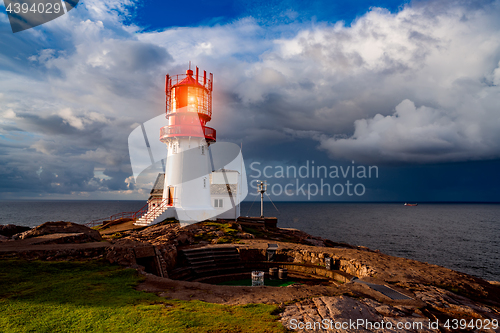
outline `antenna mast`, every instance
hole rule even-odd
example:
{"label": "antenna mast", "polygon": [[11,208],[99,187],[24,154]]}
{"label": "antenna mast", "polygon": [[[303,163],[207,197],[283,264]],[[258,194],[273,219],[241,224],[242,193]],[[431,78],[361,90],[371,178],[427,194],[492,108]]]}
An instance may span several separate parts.
{"label": "antenna mast", "polygon": [[264,209],[263,196],[267,189],[267,182],[265,181],[260,181],[259,185],[259,191],[261,195],[261,218],[264,218]]}

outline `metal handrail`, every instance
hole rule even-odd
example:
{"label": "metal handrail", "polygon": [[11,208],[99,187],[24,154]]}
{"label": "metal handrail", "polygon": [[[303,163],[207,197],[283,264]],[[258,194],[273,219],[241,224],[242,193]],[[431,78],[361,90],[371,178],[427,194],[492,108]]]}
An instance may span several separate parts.
{"label": "metal handrail", "polygon": [[84,224],[85,226],[90,227],[94,227],[98,225],[102,225],[106,221],[115,221],[124,218],[129,218],[135,220],[147,214],[146,221],[148,221],[149,217],[154,215],[160,208],[167,206],[172,206],[175,201],[176,203],[176,198],[171,199],[172,205],[168,205],[169,199],[163,199],[161,203],[149,212],[149,202],[145,204],[142,208],[135,212],[123,212],[112,215],[108,217],[92,220],[92,221]]}
{"label": "metal handrail", "polygon": [[[184,74],[175,74],[173,75],[169,75],[170,83],[169,81],[170,86],[168,87],[172,87],[184,80],[186,77],[191,76],[196,82],[196,76],[191,74],[192,75]],[[205,76],[205,82],[203,76],[198,76],[198,78],[197,83],[201,86],[209,90],[210,90],[212,86],[212,82],[209,78]]]}
{"label": "metal handrail", "polygon": [[84,224],[85,226],[92,227],[103,224],[103,222],[108,221],[115,221],[124,218],[130,218],[132,219],[135,213],[136,212],[120,212],[122,213],[115,214],[108,217],[96,219]]}
{"label": "metal handrail", "polygon": [[197,137],[201,136],[207,138],[205,139],[216,141],[216,130],[210,127],[204,126],[195,125],[191,126],[181,125],[168,125],[170,126],[165,126],[160,129],[160,141],[164,140],[165,137],[180,136],[192,136]]}
{"label": "metal handrail", "polygon": [[[174,201],[175,201],[175,198],[171,199],[167,198],[165,199],[163,199],[161,203],[154,208],[154,209],[147,212],[145,216],[140,216],[145,218],[145,222],[148,223],[149,223],[150,218],[152,220],[157,217],[154,217],[155,213],[159,211],[159,210],[169,206],[172,206]],[[171,201],[172,201],[172,205],[168,203]]]}
{"label": "metal handrail", "polygon": [[102,225],[104,221],[115,221],[119,219],[124,218],[137,219],[137,215],[141,213],[143,213],[141,215],[147,212],[147,208],[149,203],[146,203],[142,208],[135,212],[123,212],[112,215],[108,217],[103,218],[95,219],[90,222],[84,224],[85,226],[90,227],[94,227],[98,225]]}
{"label": "metal handrail", "polygon": [[141,216],[148,211],[149,207],[149,202],[147,202],[143,207],[136,212],[134,213],[132,218],[135,220],[139,217],[136,217],[140,214],[139,218]]}

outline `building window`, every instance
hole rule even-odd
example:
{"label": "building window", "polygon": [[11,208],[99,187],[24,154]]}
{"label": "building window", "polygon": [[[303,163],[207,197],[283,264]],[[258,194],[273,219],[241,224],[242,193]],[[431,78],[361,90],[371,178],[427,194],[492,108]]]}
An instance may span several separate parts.
{"label": "building window", "polygon": [[214,207],[217,208],[222,208],[223,206],[223,199],[214,199]]}

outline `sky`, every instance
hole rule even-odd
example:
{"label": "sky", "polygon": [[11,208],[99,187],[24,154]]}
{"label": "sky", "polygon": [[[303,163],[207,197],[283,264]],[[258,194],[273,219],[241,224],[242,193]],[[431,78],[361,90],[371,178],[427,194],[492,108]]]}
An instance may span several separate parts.
{"label": "sky", "polygon": [[[4,6],[0,3],[0,200],[38,199],[111,200],[146,200],[154,178],[138,182],[133,178],[127,138],[135,128],[164,112],[164,75],[185,73],[189,62],[214,75],[213,117],[209,125],[217,130],[217,141],[241,145],[251,189],[256,179],[268,181],[268,192],[275,201],[467,201],[500,202],[500,9],[500,1],[295,1],[193,1],[187,2],[115,0],[82,0],[72,11],[40,26],[13,34]],[[255,200],[253,190],[246,199]]]}

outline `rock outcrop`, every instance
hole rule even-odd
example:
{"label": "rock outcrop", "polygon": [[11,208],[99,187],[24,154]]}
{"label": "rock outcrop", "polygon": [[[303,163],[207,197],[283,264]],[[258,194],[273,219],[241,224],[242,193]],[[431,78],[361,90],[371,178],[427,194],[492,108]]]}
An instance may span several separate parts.
{"label": "rock outcrop", "polygon": [[9,238],[16,234],[24,232],[31,229],[30,227],[13,225],[14,224],[9,224],[5,225],[0,225],[0,235],[4,236],[8,238]]}
{"label": "rock outcrop", "polygon": [[[289,329],[308,332],[315,331],[303,325],[318,323],[328,325],[315,330],[320,332],[356,332],[360,331],[383,332],[448,332],[442,326],[448,321],[465,319],[475,325],[500,320],[500,285],[442,267],[403,258],[394,257],[362,247],[356,247],[312,236],[295,229],[277,229],[269,230],[264,227],[240,225],[236,223],[200,223],[181,228],[178,223],[164,223],[141,229],[122,229],[109,234],[107,242],[94,242],[77,244],[83,236],[98,240],[102,239],[97,231],[69,222],[49,222],[14,237],[24,240],[1,242],[0,251],[6,257],[16,256],[27,259],[52,260],[92,259],[103,258],[109,262],[135,268],[157,275],[146,274],[146,280],[143,290],[160,292],[163,297],[190,300],[194,298],[208,302],[228,304],[267,303],[280,304],[282,308],[281,321]],[[277,244],[275,262],[294,267],[290,272],[322,278],[326,269],[326,257],[335,270],[357,277],[345,281],[329,277],[325,283],[295,284],[283,288],[261,287],[214,286],[200,283],[159,278],[153,266],[161,266],[161,276],[167,276],[170,271],[183,267],[182,256],[178,256],[178,251],[189,248],[226,246],[226,242],[237,248],[242,261],[249,262],[267,261],[268,244]],[[353,320],[378,325],[391,323],[393,329],[358,327],[335,327]],[[401,298],[387,293],[388,288],[407,297]],[[15,243],[24,243],[27,248],[15,249]],[[440,325],[438,329],[430,324],[438,321]],[[395,327],[402,322],[402,330]],[[474,331],[494,332],[482,329]],[[67,240],[76,244],[66,244]],[[55,235],[63,233],[64,237]]]}
{"label": "rock outcrop", "polygon": [[71,222],[59,221],[57,222],[47,222],[40,225],[34,228],[29,230],[13,236],[14,239],[24,239],[46,235],[50,234],[81,233],[85,234],[91,239],[95,241],[101,241],[102,237],[98,231],[91,229],[83,225]]}
{"label": "rock outcrop", "polygon": [[311,331],[320,332],[393,332],[397,331],[410,332],[440,332],[429,325],[429,320],[417,308],[386,305],[371,299],[356,299],[345,296],[322,297],[307,299],[286,307],[281,316],[281,321],[286,328],[303,332]]}

